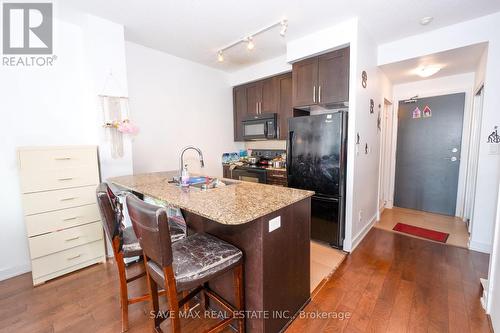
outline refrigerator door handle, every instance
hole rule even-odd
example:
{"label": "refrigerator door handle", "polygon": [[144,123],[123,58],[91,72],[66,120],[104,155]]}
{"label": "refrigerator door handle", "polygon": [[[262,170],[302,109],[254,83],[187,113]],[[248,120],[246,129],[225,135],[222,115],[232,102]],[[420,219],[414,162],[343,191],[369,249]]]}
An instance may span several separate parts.
{"label": "refrigerator door handle", "polygon": [[287,148],[287,155],[286,166],[288,175],[292,174],[291,173],[291,169],[292,153],[292,146],[294,131],[289,131],[288,141]]}
{"label": "refrigerator door handle", "polygon": [[313,195],[312,198],[314,200],[326,202],[339,202],[340,198],[336,197],[328,197],[316,195]]}

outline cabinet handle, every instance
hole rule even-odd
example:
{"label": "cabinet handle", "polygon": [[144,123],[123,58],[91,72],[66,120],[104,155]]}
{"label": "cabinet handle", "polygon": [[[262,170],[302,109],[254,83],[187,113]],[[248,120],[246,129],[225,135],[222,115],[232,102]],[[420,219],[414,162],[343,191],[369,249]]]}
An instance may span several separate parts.
{"label": "cabinet handle", "polygon": [[81,257],[81,254],[79,254],[77,255],[72,257],[68,257],[67,260],[73,260],[78,258]]}
{"label": "cabinet handle", "polygon": [[259,104],[260,103],[256,102],[256,114],[259,114]]}
{"label": "cabinet handle", "polygon": [[77,240],[81,237],[79,236],[75,236],[77,237],[74,237],[70,238],[64,240],[66,241],[70,241]]}
{"label": "cabinet handle", "polygon": [[316,86],[313,86],[313,103],[316,103]]}
{"label": "cabinet handle", "polygon": [[319,86],[318,89],[318,103],[321,103],[321,86]]}
{"label": "cabinet handle", "polygon": [[62,181],[66,181],[71,180],[74,178],[72,177],[69,177],[65,178],[60,178],[57,180]]}
{"label": "cabinet handle", "polygon": [[71,160],[71,157],[57,157],[53,159],[60,161],[65,160]]}
{"label": "cabinet handle", "polygon": [[74,220],[78,219],[78,216],[76,216],[74,217],[64,218],[63,221],[67,221]]}
{"label": "cabinet handle", "polygon": [[67,198],[63,198],[59,200],[61,201],[67,201],[74,200],[77,198],[75,197],[69,197]]}
{"label": "cabinet handle", "polygon": [[262,102],[259,102],[259,114],[262,114]]}

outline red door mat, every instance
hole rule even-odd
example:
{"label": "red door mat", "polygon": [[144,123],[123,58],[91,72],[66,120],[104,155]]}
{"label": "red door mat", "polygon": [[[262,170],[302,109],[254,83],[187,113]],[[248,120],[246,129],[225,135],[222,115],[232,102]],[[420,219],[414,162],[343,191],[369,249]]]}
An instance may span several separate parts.
{"label": "red door mat", "polygon": [[449,236],[449,234],[428,229],[414,226],[402,223],[397,223],[392,230],[404,233],[439,242],[446,243]]}

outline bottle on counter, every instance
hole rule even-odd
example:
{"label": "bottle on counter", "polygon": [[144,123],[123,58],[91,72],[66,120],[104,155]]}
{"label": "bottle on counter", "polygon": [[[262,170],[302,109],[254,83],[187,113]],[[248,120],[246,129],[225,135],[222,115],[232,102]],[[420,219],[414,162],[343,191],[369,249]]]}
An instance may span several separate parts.
{"label": "bottle on counter", "polygon": [[189,174],[187,166],[187,164],[185,164],[182,171],[181,176],[181,182],[183,186],[187,186],[189,181]]}

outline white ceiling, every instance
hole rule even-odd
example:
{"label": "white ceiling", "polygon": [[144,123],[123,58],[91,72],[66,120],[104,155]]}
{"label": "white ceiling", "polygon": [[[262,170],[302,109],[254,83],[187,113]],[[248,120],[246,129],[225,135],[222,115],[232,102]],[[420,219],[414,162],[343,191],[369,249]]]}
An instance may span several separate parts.
{"label": "white ceiling", "polygon": [[[481,43],[447,51],[412,59],[380,66],[380,67],[388,77],[393,84],[397,84],[417,81],[422,80],[430,79],[464,73],[475,72],[479,63],[481,57],[487,47],[487,43]],[[438,65],[442,67],[440,71],[430,77],[424,78],[417,75],[413,72],[418,66],[428,66],[430,65]]]}
{"label": "white ceiling", "polygon": [[[68,6],[91,13],[124,25],[127,40],[226,71],[233,71],[258,62],[285,54],[286,50],[286,40],[291,40],[357,16],[378,43],[386,42],[488,14],[500,10],[500,0],[353,0],[349,1],[331,0],[126,0],[65,0],[57,2],[60,6]],[[255,49],[248,52],[242,44],[226,52],[224,63],[218,63],[216,57],[217,50],[222,47],[268,25],[281,20],[285,16],[289,21],[289,27],[286,39],[279,36],[279,27],[255,38]],[[427,26],[421,26],[418,21],[425,16],[434,16],[434,21]]]}

